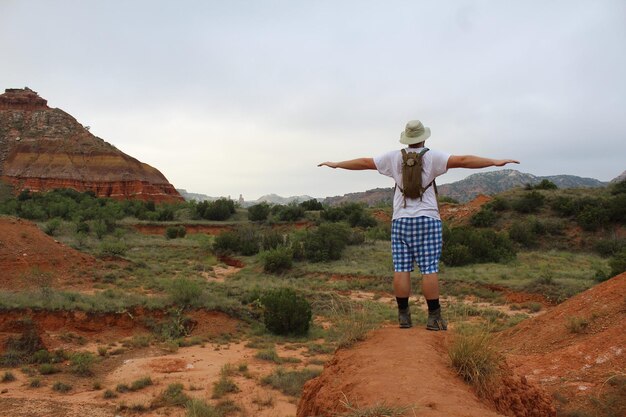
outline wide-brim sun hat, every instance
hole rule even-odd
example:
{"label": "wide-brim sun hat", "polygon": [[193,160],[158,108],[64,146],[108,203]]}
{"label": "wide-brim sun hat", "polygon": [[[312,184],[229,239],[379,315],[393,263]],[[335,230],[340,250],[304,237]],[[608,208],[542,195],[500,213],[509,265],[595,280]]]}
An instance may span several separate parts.
{"label": "wide-brim sun hat", "polygon": [[421,121],[417,120],[410,120],[406,125],[405,130],[401,133],[400,138],[401,136],[400,143],[409,145],[413,144],[417,144],[423,142],[430,137],[431,132],[429,127],[424,127]]}

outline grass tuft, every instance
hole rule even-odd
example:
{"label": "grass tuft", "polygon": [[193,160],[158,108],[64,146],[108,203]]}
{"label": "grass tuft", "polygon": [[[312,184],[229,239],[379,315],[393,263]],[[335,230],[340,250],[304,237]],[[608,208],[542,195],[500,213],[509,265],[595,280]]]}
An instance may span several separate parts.
{"label": "grass tuft", "polygon": [[457,373],[465,381],[474,387],[480,395],[484,395],[488,390],[495,377],[499,374],[500,365],[502,362],[502,358],[495,348],[490,334],[486,329],[478,327],[472,327],[456,335],[454,340],[449,349],[449,355],[453,367]]}

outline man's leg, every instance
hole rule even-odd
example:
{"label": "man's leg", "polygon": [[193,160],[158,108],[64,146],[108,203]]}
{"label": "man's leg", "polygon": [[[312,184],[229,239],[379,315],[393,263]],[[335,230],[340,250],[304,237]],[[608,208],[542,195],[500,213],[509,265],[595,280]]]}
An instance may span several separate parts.
{"label": "man's leg", "polygon": [[427,325],[427,330],[447,330],[447,323],[441,316],[441,310],[439,300],[439,292],[438,273],[431,273],[429,274],[424,274],[422,278],[422,292],[427,302],[429,315]]}
{"label": "man's leg", "polygon": [[412,327],[412,323],[408,303],[411,289],[410,276],[410,272],[394,272],[393,285],[394,294],[398,305],[399,325],[402,328],[408,328]]}

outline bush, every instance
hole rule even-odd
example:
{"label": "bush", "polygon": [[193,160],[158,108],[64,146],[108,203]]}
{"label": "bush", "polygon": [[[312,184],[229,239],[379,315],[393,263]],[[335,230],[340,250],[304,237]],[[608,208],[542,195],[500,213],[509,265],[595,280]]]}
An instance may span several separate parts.
{"label": "bush", "polygon": [[190,279],[184,278],[177,278],[172,281],[168,289],[168,292],[172,300],[173,304],[182,307],[197,306],[202,297],[203,289],[199,283]]}
{"label": "bush", "polygon": [[511,206],[510,202],[504,198],[500,196],[498,196],[484,206],[487,208],[489,208],[497,212],[509,210]]}
{"label": "bush", "polygon": [[276,231],[272,229],[262,232],[261,245],[264,250],[268,250],[275,249],[281,246],[285,246],[287,242],[282,232]]}
{"label": "bush", "polygon": [[286,206],[280,206],[280,210],[277,212],[279,220],[283,221],[292,222],[300,219],[304,216],[305,212],[304,208],[298,205],[294,204],[290,204]]}
{"label": "bush", "polygon": [[497,216],[493,210],[488,208],[482,208],[479,212],[475,213],[470,219],[470,224],[475,227],[490,227],[494,225],[497,219]]}
{"label": "bush", "polygon": [[261,303],[264,307],[264,324],[269,331],[275,334],[283,335],[287,334],[302,335],[308,332],[312,314],[311,307],[307,300],[295,293],[295,291],[289,288],[280,288],[269,292],[261,297]]}
{"label": "bush", "polygon": [[236,211],[233,200],[222,198],[212,202],[204,201],[197,204],[196,211],[199,217],[210,220],[215,220],[220,221],[227,220]]}
{"label": "bush", "polygon": [[65,393],[69,392],[72,388],[72,386],[59,381],[58,381],[54,383],[52,387],[53,390],[58,392]]}
{"label": "bush", "polygon": [[579,213],[576,218],[577,222],[584,230],[589,231],[594,231],[606,226],[609,222],[609,213],[604,207],[600,206],[593,206],[589,205],[584,207]]}
{"label": "bush", "polygon": [[558,189],[557,185],[547,179],[543,179],[541,182],[533,186],[532,189],[539,190],[553,190]]}
{"label": "bush", "polygon": [[302,390],[305,383],[309,380],[318,376],[322,371],[305,368],[301,370],[290,370],[288,371],[282,368],[278,368],[275,372],[261,379],[263,385],[269,385],[287,395],[298,397],[302,394]]}
{"label": "bush", "polygon": [[181,226],[171,226],[166,228],[165,235],[168,240],[169,239],[184,238],[186,235],[186,229],[184,226],[180,225]]}
{"label": "bush", "polygon": [[128,246],[126,244],[123,240],[107,239],[100,244],[100,254],[103,256],[114,256],[112,257],[120,256],[124,256],[128,250]]}
{"label": "bush", "polygon": [[300,205],[304,210],[311,211],[319,211],[324,209],[323,205],[317,200],[315,199],[311,199],[300,203]]}
{"label": "bush", "polygon": [[340,259],[343,251],[347,245],[349,240],[349,229],[344,225],[340,224],[322,223],[315,231],[307,233],[304,242],[304,250],[306,258],[313,262],[323,262]]}
{"label": "bush", "polygon": [[514,210],[521,213],[534,213],[538,212],[543,205],[545,201],[545,197],[540,193],[536,191],[530,191],[520,198],[514,201],[512,205]]}
{"label": "bush", "polygon": [[61,221],[60,220],[55,218],[51,220],[47,223],[46,224],[44,228],[44,232],[48,235],[53,236],[61,225]]}
{"label": "bush", "polygon": [[525,247],[530,248],[537,246],[537,234],[533,228],[526,222],[516,221],[511,226],[509,230],[509,235],[510,239],[520,244]]}
{"label": "bush", "polygon": [[[480,263],[491,262],[505,262],[515,258],[515,250],[511,241],[505,234],[497,233],[489,229],[476,229],[468,227],[461,227],[449,229],[444,226],[443,235],[443,241],[447,243],[443,246],[442,259],[446,265],[455,266],[460,265],[454,262]],[[459,246],[467,248],[462,250]],[[466,255],[469,251],[469,257]]]}
{"label": "bush", "polygon": [[281,273],[292,268],[292,262],[293,256],[290,248],[284,247],[278,247],[278,248],[269,250],[263,253],[262,253],[261,257],[263,262],[263,267],[265,272],[274,273]]}
{"label": "bush", "polygon": [[615,255],[621,251],[622,249],[626,248],[626,239],[603,239],[596,242],[594,246],[594,250],[604,257],[609,257]]}
{"label": "bush", "polygon": [[257,231],[254,227],[246,226],[241,226],[230,232],[225,232],[216,237],[213,248],[216,253],[226,253],[233,252],[241,254],[245,256],[249,256],[257,254],[260,250],[261,240]]}
{"label": "bush", "polygon": [[623,249],[612,258],[610,259],[609,264],[611,271],[612,277],[626,271],[626,249]]}
{"label": "bush", "polygon": [[259,204],[252,206],[248,208],[248,219],[251,221],[264,221],[268,218],[270,211],[270,205],[264,202]]}
{"label": "bush", "polygon": [[77,375],[82,376],[92,376],[93,374],[91,367],[95,359],[94,355],[88,352],[80,352],[72,355],[70,359],[70,368],[71,372]]}

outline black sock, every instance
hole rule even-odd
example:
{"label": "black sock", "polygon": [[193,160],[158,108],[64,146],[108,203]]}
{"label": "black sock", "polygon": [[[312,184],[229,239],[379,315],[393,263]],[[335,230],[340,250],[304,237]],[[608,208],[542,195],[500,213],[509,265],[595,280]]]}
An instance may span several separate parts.
{"label": "black sock", "polygon": [[408,297],[404,298],[396,297],[397,302],[398,306],[398,309],[407,309],[408,307],[409,298]]}
{"label": "black sock", "polygon": [[440,308],[440,305],[438,297],[437,299],[427,300],[428,310],[430,312],[434,311]]}

